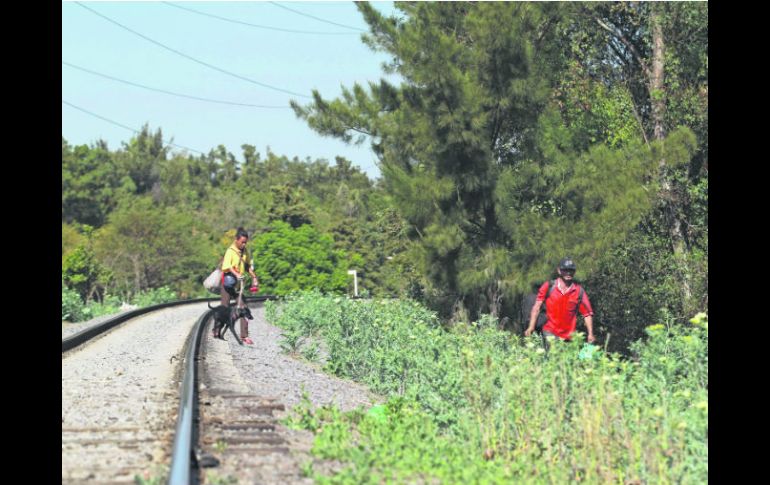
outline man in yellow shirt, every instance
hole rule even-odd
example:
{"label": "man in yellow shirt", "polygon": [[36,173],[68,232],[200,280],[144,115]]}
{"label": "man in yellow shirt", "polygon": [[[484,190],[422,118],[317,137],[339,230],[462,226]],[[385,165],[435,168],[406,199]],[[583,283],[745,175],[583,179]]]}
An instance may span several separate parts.
{"label": "man in yellow shirt", "polygon": [[[236,231],[235,240],[231,246],[226,250],[222,264],[223,277],[221,288],[221,302],[223,306],[230,307],[230,299],[236,299],[236,305],[238,296],[236,288],[238,282],[242,282],[245,276],[245,261],[247,258],[245,247],[249,238],[248,232],[240,226]],[[248,323],[246,319],[242,317],[240,326],[241,340],[247,344],[252,345],[253,341],[248,337]],[[258,287],[259,283],[253,269],[253,259],[249,259],[249,274],[251,275],[254,287]]]}

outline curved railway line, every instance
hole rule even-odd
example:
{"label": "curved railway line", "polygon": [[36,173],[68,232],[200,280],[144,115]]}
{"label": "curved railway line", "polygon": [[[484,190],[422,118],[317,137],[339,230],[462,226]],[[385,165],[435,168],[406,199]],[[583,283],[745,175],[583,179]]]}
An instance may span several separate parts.
{"label": "curved railway line", "polygon": [[[287,461],[275,458],[289,453],[286,433],[277,434],[275,412],[285,409],[278,399],[252,394],[234,370],[227,342],[203,338],[212,312],[202,303],[218,301],[215,297],[166,303],[128,312],[62,339],[62,483],[134,483],[134,476],[167,476],[169,484],[191,484],[205,482],[203,469],[226,461],[225,472],[241,470],[240,476],[252,483],[285,483],[292,473],[297,483],[296,473],[280,465]],[[273,296],[245,297],[247,303],[262,303]],[[248,464],[249,473],[244,477],[244,464]],[[147,469],[151,463],[155,471]]]}

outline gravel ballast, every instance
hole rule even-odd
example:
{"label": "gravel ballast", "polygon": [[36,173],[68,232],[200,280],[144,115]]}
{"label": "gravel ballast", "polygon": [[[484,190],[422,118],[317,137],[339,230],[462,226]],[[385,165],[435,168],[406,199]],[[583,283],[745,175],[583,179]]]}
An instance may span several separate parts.
{"label": "gravel ballast", "polygon": [[248,386],[251,392],[276,397],[288,408],[301,403],[303,388],[314,407],[335,403],[345,412],[360,406],[369,407],[379,399],[362,385],[325,374],[316,365],[289,356],[283,352],[280,346],[281,329],[268,323],[265,318],[264,306],[251,305],[254,319],[249,321],[249,335],[255,344],[239,346],[229,333],[228,338],[235,366]]}
{"label": "gravel ballast", "polygon": [[344,410],[370,406],[380,400],[362,385],[324,374],[318,365],[284,354],[280,346],[282,330],[266,322],[263,305],[251,304],[254,320],[249,321],[249,334],[255,345],[240,346],[228,331],[225,341],[213,338],[208,330],[205,334],[203,382],[201,386],[201,462],[210,461],[216,464],[201,471],[202,484],[231,480],[234,483],[272,485],[309,485],[313,481],[302,472],[310,462],[315,472],[331,475],[345,465],[337,462],[329,462],[313,456],[311,452],[315,435],[309,431],[289,429],[280,420],[291,412],[291,407],[300,403],[304,391],[313,407],[335,404]]}
{"label": "gravel ballast", "polygon": [[[161,310],[130,320],[92,342],[62,355],[62,483],[132,483],[136,475],[149,479],[163,476],[167,472],[179,398],[180,365],[185,343],[198,317],[208,309],[206,303],[197,303]],[[344,410],[370,406],[381,400],[363,385],[324,374],[318,365],[285,354],[280,347],[282,330],[266,322],[262,304],[251,303],[254,320],[249,321],[249,334],[255,345],[239,345],[229,332],[226,342],[213,339],[208,331],[203,335],[209,348],[206,359],[209,363],[209,385],[230,393],[243,393],[242,404],[247,410],[257,404],[277,410],[272,418],[273,433],[276,452],[263,449],[252,457],[225,460],[213,471],[221,477],[231,476],[248,483],[310,483],[301,473],[301,465],[312,459],[309,452],[313,439],[312,433],[288,429],[277,421],[300,403],[305,392],[314,407],[335,404]],[[62,336],[73,334],[116,315],[109,315],[63,328]],[[222,426],[246,417],[232,412],[238,397],[234,401],[224,408]],[[246,432],[237,433],[230,440],[249,439]],[[206,406],[210,415],[216,406]],[[205,384],[201,391],[210,395]]]}
{"label": "gravel ballast", "polygon": [[156,311],[126,323],[98,340],[62,355],[62,483],[115,482],[133,483],[134,475],[157,474],[159,469],[167,465],[179,399],[178,371],[185,342],[197,319],[206,309],[205,302]]}

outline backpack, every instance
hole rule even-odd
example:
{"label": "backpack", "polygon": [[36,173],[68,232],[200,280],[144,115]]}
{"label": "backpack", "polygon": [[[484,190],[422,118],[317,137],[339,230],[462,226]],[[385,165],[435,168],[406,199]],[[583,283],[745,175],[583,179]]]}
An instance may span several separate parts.
{"label": "backpack", "polygon": [[[546,306],[546,302],[550,296],[555,286],[556,282],[555,280],[551,280],[544,300],[542,306],[541,304],[540,312],[537,317],[536,322],[535,328],[538,333],[542,333],[543,328],[547,322]],[[582,299],[584,294],[584,290],[582,285],[578,285],[579,287],[578,303],[575,308],[576,316],[579,311],[580,304],[582,303]]]}

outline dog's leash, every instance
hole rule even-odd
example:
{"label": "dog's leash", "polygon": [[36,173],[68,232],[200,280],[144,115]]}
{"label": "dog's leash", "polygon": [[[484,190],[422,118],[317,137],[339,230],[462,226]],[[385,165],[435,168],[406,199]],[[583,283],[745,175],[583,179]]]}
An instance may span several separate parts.
{"label": "dog's leash", "polygon": [[242,297],[244,286],[244,279],[239,280],[239,293],[237,303],[237,308],[243,308],[243,302]]}
{"label": "dog's leash", "polygon": [[231,332],[235,338],[238,343],[242,346],[243,344],[241,340],[238,336],[235,330],[235,323],[239,320],[238,315],[238,309],[243,307],[242,304],[243,302],[242,298],[243,288],[243,280],[239,281],[240,288],[238,297],[236,301],[236,307],[233,309],[231,314],[232,326],[228,326]]}
{"label": "dog's leash", "polygon": [[240,290],[239,288],[238,298],[236,300],[236,305],[233,310],[232,315],[234,318],[237,313],[238,312],[236,310],[244,307],[242,298],[243,288],[244,286],[243,281],[242,279],[239,283]]}

